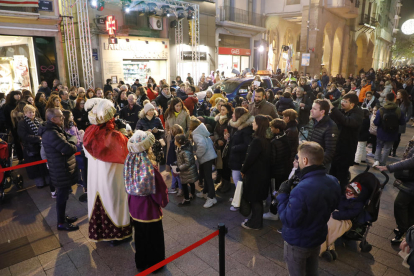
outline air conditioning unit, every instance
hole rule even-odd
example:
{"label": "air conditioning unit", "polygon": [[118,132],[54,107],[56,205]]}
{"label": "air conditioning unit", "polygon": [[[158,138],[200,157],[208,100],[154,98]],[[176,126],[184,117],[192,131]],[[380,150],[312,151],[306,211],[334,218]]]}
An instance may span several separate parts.
{"label": "air conditioning unit", "polygon": [[157,30],[161,30],[163,29],[162,18],[160,17],[149,17],[149,23],[150,29]]}

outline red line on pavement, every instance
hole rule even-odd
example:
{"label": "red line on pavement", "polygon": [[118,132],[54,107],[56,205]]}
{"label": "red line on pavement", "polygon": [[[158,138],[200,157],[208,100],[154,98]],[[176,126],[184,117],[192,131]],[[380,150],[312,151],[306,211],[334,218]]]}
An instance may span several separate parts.
{"label": "red line on pavement", "polygon": [[180,251],[161,262],[155,265],[136,275],[137,276],[143,276],[147,275],[160,268],[180,257],[185,254],[206,242],[219,235],[219,229],[211,234],[193,244],[186,248]]}
{"label": "red line on pavement", "polygon": [[[0,169],[0,172],[11,171],[9,170],[14,170],[22,168],[28,167],[45,163],[47,163],[47,160],[39,160],[41,161],[37,161],[25,164],[18,165],[10,167]],[[76,154],[75,152],[75,156],[81,154],[81,152],[77,152]]]}
{"label": "red line on pavement", "polygon": [[38,2],[36,1],[26,1],[22,2],[10,1],[4,1],[0,0],[0,3],[9,4],[13,4],[17,6],[22,5],[27,5],[29,4],[34,5],[38,5]]}

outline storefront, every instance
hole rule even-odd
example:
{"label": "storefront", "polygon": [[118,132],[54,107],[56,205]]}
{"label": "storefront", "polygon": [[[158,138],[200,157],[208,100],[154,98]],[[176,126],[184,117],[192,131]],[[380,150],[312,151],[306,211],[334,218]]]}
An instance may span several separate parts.
{"label": "storefront", "polygon": [[117,83],[121,80],[129,84],[133,84],[136,79],[139,79],[141,84],[145,85],[150,76],[157,82],[165,78],[169,83],[169,47],[168,40],[155,38],[131,37],[118,37],[118,44],[108,44],[109,36],[101,35],[100,40],[102,61],[101,63],[103,74],[103,78],[102,83],[106,83],[106,79],[111,79],[113,84]]}
{"label": "storefront", "polygon": [[[208,61],[207,56],[209,56],[209,48],[204,45],[200,45],[198,53],[200,59],[197,63],[193,62],[193,54],[191,46],[182,44],[180,44],[178,50],[183,60],[177,63],[177,76],[181,76],[182,80],[184,80],[187,78],[187,74],[190,73],[194,78],[193,67],[194,63],[196,67],[195,69],[199,77],[203,72],[207,76],[209,76],[211,72],[215,69],[213,67],[210,72],[210,65]],[[198,79],[196,83],[197,86]]]}
{"label": "storefront", "polygon": [[56,61],[56,56],[55,41],[53,37],[39,37],[17,36],[10,36],[0,35],[0,92],[6,94],[13,90],[21,90],[25,89],[36,93],[38,86],[42,80],[46,80],[51,88],[54,78],[58,78],[58,71]]}
{"label": "storefront", "polygon": [[235,69],[241,72],[250,66],[250,61],[251,51],[250,49],[236,48],[223,47],[219,47],[218,56],[218,67],[221,72],[225,71],[225,77],[232,76],[231,71]]}

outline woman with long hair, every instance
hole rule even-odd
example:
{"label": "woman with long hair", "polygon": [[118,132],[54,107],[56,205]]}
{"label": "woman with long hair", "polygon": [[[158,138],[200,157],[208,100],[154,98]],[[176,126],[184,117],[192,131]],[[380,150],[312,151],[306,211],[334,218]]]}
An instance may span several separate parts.
{"label": "woman with long hair", "polygon": [[177,76],[176,79],[176,83],[178,86],[182,84],[183,82],[180,76]]}
{"label": "woman with long hair", "polygon": [[84,107],[86,102],[85,99],[81,98],[76,99],[76,103],[75,107],[72,111],[73,117],[74,117],[74,121],[77,126],[79,130],[86,130],[86,128],[90,125],[88,117],[88,111],[86,111]]}
{"label": "woman with long hair", "polygon": [[82,87],[81,86],[78,90],[78,98],[82,98],[86,100],[86,93],[84,88]]}
{"label": "woman with long hair", "polygon": [[190,124],[190,114],[188,110],[180,98],[173,98],[171,101],[169,106],[166,111],[164,115],[165,125],[165,131],[167,142],[167,147],[166,156],[168,156],[168,152],[170,149],[170,144],[172,140],[172,135],[171,131],[173,126],[176,124],[180,125],[183,129],[185,134],[188,132]]}
{"label": "woman with long hair", "polygon": [[35,104],[34,100],[33,95],[27,95],[23,97],[23,101],[30,105],[34,107],[36,111],[35,114],[36,117],[42,121],[43,120],[39,111],[36,107]]}
{"label": "woman with long hair", "polygon": [[142,107],[144,106],[143,102],[148,99],[149,99],[145,90],[142,86],[141,87],[137,87],[136,93],[137,99],[137,103]]}
{"label": "woman with long hair", "polygon": [[121,90],[123,91],[120,91],[116,100],[118,107],[118,111],[119,111],[124,107],[128,105],[127,94],[125,90]]}
{"label": "woman with long hair", "polygon": [[38,92],[35,97],[35,105],[38,110],[43,121],[45,121],[45,113],[46,109],[45,108],[47,103],[45,93],[41,92]]}
{"label": "woman with long hair", "polygon": [[251,218],[241,224],[243,228],[257,230],[263,228],[263,201],[268,197],[271,179],[271,165],[270,142],[266,137],[266,133],[269,127],[269,121],[268,117],[261,115],[256,115],[252,125],[254,132],[253,139],[248,148],[246,156],[241,169],[241,173],[243,177],[243,190],[242,197],[251,204]]}
{"label": "woman with long hair", "polygon": [[270,89],[269,88],[266,92],[266,99],[269,103],[273,104],[273,103],[275,99],[275,97],[273,91]]}
{"label": "woman with long hair", "polygon": [[48,100],[46,104],[45,110],[46,110],[50,108],[59,108],[60,110],[64,110],[61,104],[61,100],[59,96],[57,95],[51,95]]}
{"label": "woman with long hair", "polygon": [[405,118],[406,124],[402,125],[399,126],[398,139],[394,142],[392,152],[392,156],[396,158],[396,151],[398,147],[401,140],[401,134],[406,132],[406,125],[409,121],[410,120],[413,113],[413,107],[410,99],[408,94],[406,90],[400,89],[397,93],[396,102],[400,108],[401,110],[401,114],[405,114]]}
{"label": "woman with long hair", "polygon": [[87,99],[91,99],[95,97],[96,97],[95,92],[93,89],[88,89],[86,93],[86,99],[89,100]]}
{"label": "woman with long hair", "polygon": [[6,97],[6,101],[3,108],[5,118],[6,122],[6,126],[9,130],[10,129],[12,128],[11,111],[15,109],[18,102],[20,101],[22,97],[22,93],[19,91],[11,91]]}

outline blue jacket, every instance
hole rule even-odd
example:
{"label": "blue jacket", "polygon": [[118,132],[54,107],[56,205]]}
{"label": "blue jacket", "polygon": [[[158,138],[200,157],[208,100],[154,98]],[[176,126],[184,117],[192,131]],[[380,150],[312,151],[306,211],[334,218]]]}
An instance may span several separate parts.
{"label": "blue jacket", "polygon": [[339,203],[338,210],[332,213],[332,217],[337,220],[351,220],[355,218],[360,214],[363,209],[364,205],[364,203],[358,198],[347,199],[345,195],[342,195]]}
{"label": "blue jacket", "polygon": [[290,194],[282,193],[277,196],[279,217],[283,225],[282,235],[285,241],[291,245],[306,248],[313,248],[322,244],[326,239],[328,231],[327,223],[330,218],[332,212],[337,208],[341,194],[338,180],[334,177],[325,173],[324,167],[320,166],[311,166],[315,168],[306,167],[302,170],[303,176],[297,186],[293,188]]}
{"label": "blue jacket", "polygon": [[[374,120],[374,125],[378,126],[377,131],[377,139],[385,142],[396,141],[398,138],[398,130],[394,133],[385,132],[382,128],[382,121],[380,109],[376,112],[376,116]],[[400,120],[399,125],[401,126],[406,124],[405,118],[405,114],[401,112],[401,109],[395,103],[387,101],[384,106],[383,108],[387,109],[396,108],[396,112],[400,114]]]}

